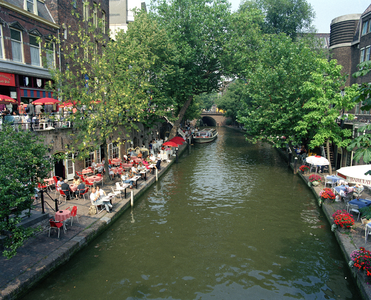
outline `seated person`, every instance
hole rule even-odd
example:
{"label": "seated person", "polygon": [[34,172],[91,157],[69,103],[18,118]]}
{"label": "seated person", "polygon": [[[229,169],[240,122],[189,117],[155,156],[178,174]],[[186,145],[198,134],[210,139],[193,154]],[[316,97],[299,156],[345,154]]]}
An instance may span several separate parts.
{"label": "seated person", "polygon": [[129,183],[130,185],[131,190],[133,186],[133,181],[132,179],[134,176],[131,170],[129,170],[129,173],[124,176],[124,173],[122,176],[123,183]]}
{"label": "seated person", "polygon": [[86,187],[84,183],[83,182],[79,182],[81,183],[77,186],[77,190],[76,193],[77,193],[80,198],[82,193],[83,194],[85,191]]}
{"label": "seated person", "polygon": [[131,169],[131,173],[132,172],[134,176],[140,176],[140,174],[136,167],[135,166],[134,164]]}
{"label": "seated person", "polygon": [[356,184],[355,188],[354,186],[353,196],[354,196],[358,199],[360,198],[362,193],[364,189],[364,187],[360,184]]}
{"label": "seated person", "polygon": [[63,185],[63,181],[62,177],[58,177],[57,186],[59,188],[61,188],[62,183]]}
{"label": "seated person", "polygon": [[142,177],[143,179],[144,175],[145,174],[141,173],[139,172],[144,172],[146,171],[146,167],[144,166],[142,162],[140,162],[137,168],[138,172]]}
{"label": "seated person", "polygon": [[80,183],[80,177],[78,176],[74,176],[73,183],[73,184],[78,186]]}
{"label": "seated person", "polygon": [[73,191],[71,189],[68,183],[68,180],[67,179],[62,183],[61,188],[62,190],[66,196],[66,200],[71,200],[69,199],[72,199],[70,198],[75,196]]}
{"label": "seated person", "polygon": [[106,195],[105,191],[98,186],[96,188],[96,192],[99,193],[101,199],[102,198],[105,196],[106,196]]}
{"label": "seated person", "polygon": [[90,196],[91,204],[94,206],[100,205],[104,205],[106,209],[107,212],[112,212],[112,205],[111,205],[109,200],[104,201],[106,200],[101,199],[101,196],[99,190],[98,193],[94,187],[93,186]]}
{"label": "seated person", "polygon": [[155,163],[157,159],[156,158],[151,152],[150,158],[149,156],[149,159],[151,163]]}

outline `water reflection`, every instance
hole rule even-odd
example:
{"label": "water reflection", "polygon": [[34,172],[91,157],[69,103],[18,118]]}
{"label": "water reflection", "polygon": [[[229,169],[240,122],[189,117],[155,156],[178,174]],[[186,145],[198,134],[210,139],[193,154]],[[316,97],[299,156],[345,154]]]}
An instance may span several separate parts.
{"label": "water reflection", "polygon": [[218,139],[212,144],[195,146],[190,154],[186,153],[166,174],[163,178],[144,194],[133,210],[129,210],[102,235],[36,288],[24,299],[62,299],[69,297],[74,299],[99,298],[123,299],[359,299],[352,283],[344,278],[350,276],[337,245],[324,217],[316,206],[314,197],[297,176],[293,176],[277,153],[267,145],[253,145],[246,143],[241,135],[229,129],[220,129]]}

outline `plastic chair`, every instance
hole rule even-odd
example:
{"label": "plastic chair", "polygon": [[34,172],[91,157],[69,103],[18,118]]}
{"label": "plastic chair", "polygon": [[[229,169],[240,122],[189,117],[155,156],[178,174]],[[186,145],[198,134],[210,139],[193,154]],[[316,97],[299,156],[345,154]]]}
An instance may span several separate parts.
{"label": "plastic chair", "polygon": [[59,196],[58,200],[60,200],[61,196],[63,198],[65,198],[65,204],[67,200],[66,197],[67,199],[67,197],[63,190],[61,189],[57,190],[59,191]]}
{"label": "plastic chair", "polygon": [[86,200],[85,197],[85,196],[88,192],[89,191],[89,187],[86,187],[83,193],[80,193],[80,196],[83,196],[84,200]]}
{"label": "plastic chair", "polygon": [[368,236],[369,235],[371,235],[371,223],[367,223],[369,224],[366,224],[365,229],[365,243],[367,242]]}
{"label": "plastic chair", "polygon": [[347,203],[347,210],[348,212],[353,214],[354,213],[358,214],[357,222],[359,219],[360,215],[360,211],[357,209],[359,209],[358,205]]}
{"label": "plastic chair", "polygon": [[327,178],[327,175],[325,178],[325,186],[324,184],[325,188],[327,184],[331,185],[331,189],[332,188],[337,184],[330,178]]}
{"label": "plastic chair", "polygon": [[73,223],[73,219],[74,217],[77,218],[77,222],[78,221],[77,210],[77,206],[73,206],[72,210],[71,211],[71,227]]}
{"label": "plastic chair", "polygon": [[63,227],[63,224],[64,223],[55,221],[52,219],[49,220],[50,225],[49,230],[49,238],[50,236],[50,230],[53,229],[57,229],[58,231],[58,239],[60,236],[60,228]]}

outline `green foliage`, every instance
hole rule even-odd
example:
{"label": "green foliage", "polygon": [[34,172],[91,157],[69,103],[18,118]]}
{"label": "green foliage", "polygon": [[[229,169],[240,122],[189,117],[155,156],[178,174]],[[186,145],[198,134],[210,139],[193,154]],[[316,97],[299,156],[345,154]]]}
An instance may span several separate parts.
{"label": "green foliage", "polygon": [[[331,140],[334,144],[340,147],[345,147],[350,143],[351,131],[348,129],[344,129],[339,126],[336,121],[341,111],[348,111],[354,108],[355,103],[351,100],[357,95],[356,86],[349,87],[345,87],[343,95],[341,93],[341,88],[344,86],[346,78],[341,73],[342,66],[337,64],[336,59],[329,62],[325,59],[318,59],[316,62],[316,69],[312,71],[307,81],[304,82],[300,89],[307,101],[303,105],[303,114],[302,118],[295,127],[296,134],[303,137],[308,137],[310,141],[309,147],[313,149],[314,147],[323,145],[327,140]],[[350,114],[347,118],[353,118]]]}
{"label": "green foliage", "polygon": [[294,43],[286,34],[266,36],[265,45],[260,51],[260,60],[256,62],[257,66],[250,76],[246,86],[249,97],[242,98],[242,108],[238,113],[237,119],[239,123],[243,123],[249,136],[249,141],[256,142],[260,140],[272,143],[277,147],[281,147],[288,143],[297,145],[302,143],[302,136],[297,136],[294,126],[301,120],[303,113],[303,106],[306,100],[302,94],[301,88],[303,84],[310,76],[311,72],[315,69],[315,65],[318,54],[310,49],[305,40],[299,40]]}
{"label": "green foliage", "polygon": [[50,160],[46,157],[47,151],[46,147],[38,140],[32,132],[24,131],[17,132],[9,125],[3,124],[0,133],[0,139],[2,142],[0,149],[0,232],[6,236],[5,243],[5,250],[2,254],[9,258],[15,255],[18,248],[23,244],[24,240],[33,234],[34,230],[18,226],[21,220],[20,216],[23,210],[29,211],[32,205],[38,180],[48,177],[51,167]]}
{"label": "green foliage", "polygon": [[359,208],[360,213],[361,211],[362,217],[363,217],[369,220],[370,218],[371,220],[371,208],[370,206],[366,206],[366,207]]}
{"label": "green foliage", "polygon": [[219,99],[217,99],[216,103],[219,109],[225,110],[225,116],[231,118],[233,122],[236,120],[238,112],[241,110],[243,102],[248,105],[250,98],[247,92],[247,83],[243,80],[238,79],[233,82],[229,84],[224,93]]}
{"label": "green foliage", "polygon": [[361,159],[367,164],[371,162],[371,133],[370,135],[371,128],[371,124],[367,124],[367,125],[361,127],[357,130],[360,134],[352,140],[348,147],[348,151],[355,151],[353,158],[358,163]]}
{"label": "green foliage", "polygon": [[262,29],[264,33],[273,34],[277,34],[284,33],[289,36],[294,40],[296,39],[299,33],[313,31],[311,25],[315,15],[311,6],[306,0],[255,0],[251,1],[246,1],[240,5],[240,9],[246,9],[252,7],[257,7],[264,13],[264,21],[262,24]]}
{"label": "green foliage", "polygon": [[[70,67],[66,70],[54,70],[53,74],[55,94],[61,99],[72,101],[78,110],[69,116],[69,120],[73,122],[75,130],[72,136],[72,140],[67,150],[74,152],[78,150],[79,158],[86,157],[91,150],[107,144],[109,140],[119,144],[126,141],[119,136],[129,137],[128,133],[132,130],[138,130],[138,122],[150,127],[164,116],[172,117],[168,108],[174,103],[168,94],[174,82],[170,79],[174,78],[174,48],[165,31],[159,28],[157,22],[141,11],[136,15],[136,21],[130,24],[126,33],[122,31],[118,32],[115,41],[107,39],[94,24],[89,23],[88,29],[82,27],[76,32],[69,32],[73,38],[70,44],[65,43],[62,48],[65,60]],[[112,138],[117,134],[118,138]]]}

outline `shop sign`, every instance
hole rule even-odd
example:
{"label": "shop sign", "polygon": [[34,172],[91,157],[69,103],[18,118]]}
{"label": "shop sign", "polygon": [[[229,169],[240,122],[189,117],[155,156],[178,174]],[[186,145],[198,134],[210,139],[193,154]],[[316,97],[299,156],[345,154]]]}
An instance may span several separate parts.
{"label": "shop sign", "polygon": [[8,73],[4,73],[0,72],[0,85],[5,86],[15,86],[15,75],[13,74]]}

